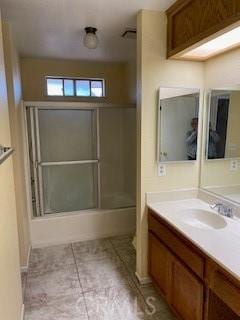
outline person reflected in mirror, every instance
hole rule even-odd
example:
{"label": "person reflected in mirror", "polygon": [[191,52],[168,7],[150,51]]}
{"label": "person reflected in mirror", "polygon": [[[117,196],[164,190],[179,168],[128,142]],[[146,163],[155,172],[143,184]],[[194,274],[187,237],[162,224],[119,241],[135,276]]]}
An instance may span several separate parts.
{"label": "person reflected in mirror", "polygon": [[218,158],[217,147],[217,145],[220,141],[220,137],[218,133],[212,129],[212,126],[210,121],[209,126],[209,134],[208,151],[208,159],[214,159]]}
{"label": "person reflected in mirror", "polygon": [[196,160],[197,152],[197,148],[198,130],[198,118],[193,118],[191,121],[191,125],[192,129],[187,132],[186,135],[187,153],[188,160]]}

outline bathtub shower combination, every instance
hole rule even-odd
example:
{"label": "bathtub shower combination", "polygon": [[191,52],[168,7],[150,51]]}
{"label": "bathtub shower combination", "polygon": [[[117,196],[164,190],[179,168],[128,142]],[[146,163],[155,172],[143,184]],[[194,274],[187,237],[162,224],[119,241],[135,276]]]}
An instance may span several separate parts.
{"label": "bathtub shower combination", "polygon": [[67,213],[91,209],[115,209],[135,207],[136,147],[136,111],[134,107],[96,106],[92,107],[87,104],[80,107],[62,107],[62,105],[52,107],[42,106],[26,106],[26,119],[28,136],[29,162],[31,181],[33,216],[38,217],[59,213]]}

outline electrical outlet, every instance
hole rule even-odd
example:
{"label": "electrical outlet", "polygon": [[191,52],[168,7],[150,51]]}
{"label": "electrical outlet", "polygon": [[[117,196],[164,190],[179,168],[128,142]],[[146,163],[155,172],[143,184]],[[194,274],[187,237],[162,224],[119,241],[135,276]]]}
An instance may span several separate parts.
{"label": "electrical outlet", "polygon": [[237,171],[238,169],[239,163],[238,165],[238,160],[231,160],[230,163],[230,171]]}
{"label": "electrical outlet", "polygon": [[160,176],[161,177],[166,176],[166,165],[164,164],[159,163],[158,166],[158,176]]}

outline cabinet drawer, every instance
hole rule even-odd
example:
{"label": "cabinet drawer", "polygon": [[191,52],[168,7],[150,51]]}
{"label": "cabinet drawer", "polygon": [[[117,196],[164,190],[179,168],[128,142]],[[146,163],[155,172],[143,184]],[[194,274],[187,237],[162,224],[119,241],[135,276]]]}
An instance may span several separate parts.
{"label": "cabinet drawer", "polygon": [[183,239],[179,239],[177,235],[168,228],[162,223],[155,218],[151,213],[149,210],[149,229],[177,256],[197,275],[203,280],[204,274],[204,258],[201,256],[190,247],[181,240]]}

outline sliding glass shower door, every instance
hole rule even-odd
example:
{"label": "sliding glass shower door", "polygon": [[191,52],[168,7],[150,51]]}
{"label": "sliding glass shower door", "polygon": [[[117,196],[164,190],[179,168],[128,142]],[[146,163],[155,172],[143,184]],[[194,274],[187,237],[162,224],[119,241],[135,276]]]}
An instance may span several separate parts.
{"label": "sliding glass shower door", "polygon": [[97,177],[98,173],[98,161],[97,130],[97,110],[91,109],[90,110],[76,109],[71,110],[67,109],[58,110],[54,109],[34,109],[30,108],[30,112],[35,114],[30,117],[35,123],[35,135],[33,136],[36,153],[36,170],[34,179],[38,180],[39,202],[39,209],[40,215],[62,212],[69,212],[98,207],[98,181]]}
{"label": "sliding glass shower door", "polygon": [[135,206],[136,197],[136,108],[122,107],[90,107],[70,109],[71,108],[43,107],[27,107],[27,120],[32,190],[33,216],[43,216],[47,214],[66,213],[89,209],[117,209]]}

